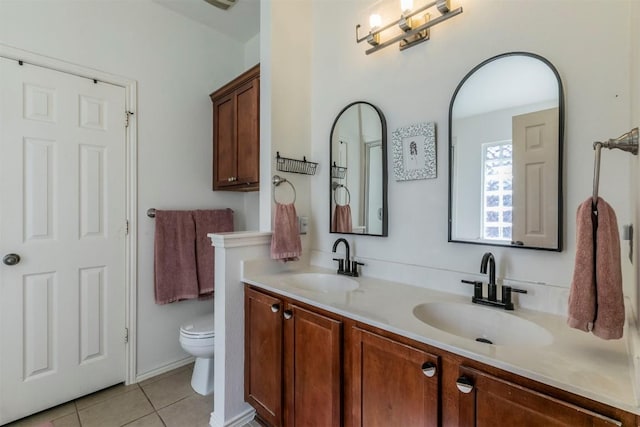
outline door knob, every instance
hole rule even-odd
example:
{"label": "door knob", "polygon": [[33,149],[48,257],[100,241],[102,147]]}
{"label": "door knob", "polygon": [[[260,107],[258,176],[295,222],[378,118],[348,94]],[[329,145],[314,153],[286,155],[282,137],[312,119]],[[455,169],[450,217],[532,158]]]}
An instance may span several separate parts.
{"label": "door knob", "polygon": [[287,320],[291,319],[293,315],[293,314],[292,310],[285,310],[283,314],[284,318]]}
{"label": "door knob", "polygon": [[3,258],[3,263],[6,265],[11,266],[15,265],[19,263],[21,258],[18,254],[11,253],[6,255]]}
{"label": "door knob", "polygon": [[274,314],[275,313],[279,312],[280,308],[280,305],[276,303],[272,305],[271,306],[271,310]]}

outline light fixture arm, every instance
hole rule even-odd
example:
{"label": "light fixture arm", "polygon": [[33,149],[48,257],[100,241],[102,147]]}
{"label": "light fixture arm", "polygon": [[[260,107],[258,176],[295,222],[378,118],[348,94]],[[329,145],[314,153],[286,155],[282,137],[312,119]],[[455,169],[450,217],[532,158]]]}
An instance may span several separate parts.
{"label": "light fixture arm", "polygon": [[[449,8],[449,0],[435,0],[409,13],[402,13],[400,18],[383,26],[373,28],[361,38],[359,34],[360,24],[356,25],[356,42],[359,43],[366,40],[374,46],[367,50],[367,55],[397,42],[401,42],[400,47],[401,50],[405,49],[428,39],[427,29],[441,22],[459,14],[463,11],[462,6],[452,11]],[[412,18],[424,12],[435,5],[442,15],[431,20],[427,18],[427,22],[415,28],[407,27],[407,22],[411,22]],[[385,31],[398,25],[404,31],[400,34],[384,42],[379,42],[379,35]],[[374,38],[376,43],[371,43]]]}
{"label": "light fixture arm", "polygon": [[[367,55],[377,51],[390,45],[408,38],[411,36],[421,32],[446,20],[463,12],[462,6],[458,8],[443,15],[428,21],[424,24],[411,30],[399,35],[379,44],[376,46],[369,49],[365,52]],[[411,44],[407,44],[409,45],[402,46],[401,49],[402,50],[412,46]]]}

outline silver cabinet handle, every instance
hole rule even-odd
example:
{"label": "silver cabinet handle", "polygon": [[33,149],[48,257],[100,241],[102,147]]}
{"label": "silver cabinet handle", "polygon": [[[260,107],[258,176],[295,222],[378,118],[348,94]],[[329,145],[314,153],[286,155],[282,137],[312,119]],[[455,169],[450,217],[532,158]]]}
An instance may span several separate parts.
{"label": "silver cabinet handle", "polygon": [[11,266],[15,265],[19,263],[21,259],[19,255],[14,253],[6,254],[3,258],[3,263],[6,265]]}
{"label": "silver cabinet handle", "polygon": [[457,379],[456,384],[457,387],[459,391],[466,394],[470,393],[473,390],[474,386],[472,381],[468,378],[464,376],[462,376]]}
{"label": "silver cabinet handle", "polygon": [[285,310],[283,314],[284,318],[287,320],[291,319],[293,315],[293,314],[291,310]]}
{"label": "silver cabinet handle", "polygon": [[275,313],[279,312],[280,308],[280,305],[276,303],[275,303],[271,305],[271,310],[274,314]]}
{"label": "silver cabinet handle", "polygon": [[429,377],[430,378],[434,376],[436,374],[437,370],[436,365],[430,362],[425,362],[422,366],[422,370],[425,376]]}

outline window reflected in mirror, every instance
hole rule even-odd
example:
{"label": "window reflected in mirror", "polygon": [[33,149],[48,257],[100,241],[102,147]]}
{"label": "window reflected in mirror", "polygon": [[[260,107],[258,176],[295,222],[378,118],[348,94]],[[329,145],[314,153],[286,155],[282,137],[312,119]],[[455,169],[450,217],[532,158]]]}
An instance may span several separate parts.
{"label": "window reflected in mirror", "polygon": [[545,59],[535,54],[517,52],[500,55],[483,62],[466,75],[455,91],[450,105],[449,132],[449,241],[553,250],[561,251],[562,209],[562,127],[564,111],[561,81],[555,68]]}

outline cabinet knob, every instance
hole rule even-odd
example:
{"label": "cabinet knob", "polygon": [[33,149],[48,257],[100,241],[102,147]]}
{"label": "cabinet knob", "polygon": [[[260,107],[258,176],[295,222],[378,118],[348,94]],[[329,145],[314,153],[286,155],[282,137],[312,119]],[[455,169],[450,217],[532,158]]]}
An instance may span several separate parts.
{"label": "cabinet knob", "polygon": [[437,372],[436,365],[430,362],[425,362],[422,366],[422,370],[425,376],[432,378],[436,373]]}
{"label": "cabinet knob", "polygon": [[276,303],[275,302],[272,306],[271,304],[271,310],[274,314],[275,313],[279,312],[280,308],[280,305]]}
{"label": "cabinet knob", "polygon": [[462,376],[457,379],[456,384],[457,387],[459,391],[466,394],[470,393],[473,390],[474,386],[472,380],[464,376]]}
{"label": "cabinet knob", "polygon": [[284,318],[287,320],[291,319],[293,315],[293,314],[291,310],[285,310],[283,314]]}

